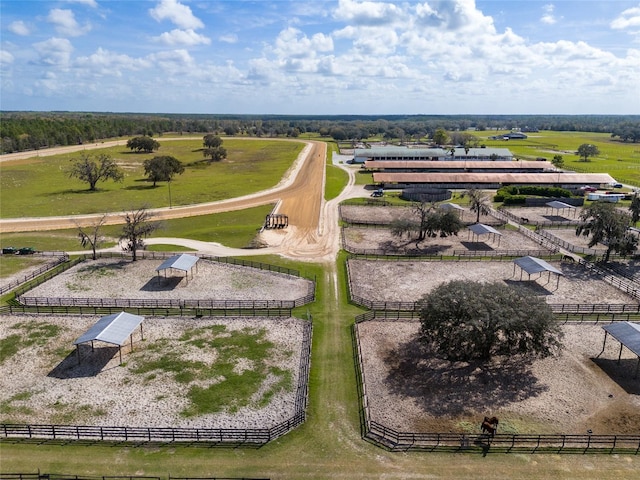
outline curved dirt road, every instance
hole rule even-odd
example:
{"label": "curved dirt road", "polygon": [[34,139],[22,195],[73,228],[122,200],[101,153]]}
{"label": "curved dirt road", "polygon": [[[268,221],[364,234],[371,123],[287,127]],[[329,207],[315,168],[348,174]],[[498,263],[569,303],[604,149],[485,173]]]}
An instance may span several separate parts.
{"label": "curved dirt road", "polygon": [[[314,261],[322,261],[334,259],[339,247],[339,239],[337,205],[343,198],[362,195],[362,189],[353,189],[355,175],[348,169],[350,181],[348,187],[341,196],[329,202],[324,202],[324,186],[327,145],[323,142],[305,141],[306,145],[291,169],[280,184],[272,189],[254,194],[222,201],[180,207],[153,209],[154,219],[162,220],[238,210],[278,202],[276,212],[289,216],[289,227],[282,230],[263,232],[261,240],[269,247],[255,250],[241,249],[230,249],[214,243],[192,241],[188,239],[147,239],[146,244],[166,243],[190,247],[202,252],[218,255],[250,255],[272,253]],[[70,216],[11,219],[0,219],[0,232],[31,231],[74,228],[78,225],[89,225],[102,215]],[[122,215],[115,213],[107,218],[107,224],[123,224]],[[126,143],[126,141],[116,141],[88,146],[98,148]],[[61,147],[65,151],[80,151],[87,146]],[[46,150],[47,156],[62,152],[56,149]],[[22,158],[13,156],[2,160]]]}

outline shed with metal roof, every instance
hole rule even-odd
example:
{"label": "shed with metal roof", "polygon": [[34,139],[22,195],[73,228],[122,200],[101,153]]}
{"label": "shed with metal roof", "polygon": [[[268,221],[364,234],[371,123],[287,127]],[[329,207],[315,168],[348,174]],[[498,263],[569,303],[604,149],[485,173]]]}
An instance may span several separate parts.
{"label": "shed with metal roof", "polygon": [[166,271],[170,269],[176,269],[185,272],[185,277],[188,283],[188,275],[190,271],[193,279],[193,267],[196,266],[196,272],[197,270],[197,264],[199,257],[187,254],[182,254],[173,256],[167,259],[158,267],[156,269],[159,275],[161,271],[165,272],[165,278],[166,276]]}
{"label": "shed with metal roof", "polygon": [[560,275],[561,276],[565,275],[561,271],[544,260],[530,256],[524,256],[514,260],[514,274],[515,276],[516,266],[521,268],[520,280],[522,280],[522,272],[527,272],[530,281],[532,273],[533,274],[548,272],[549,280],[551,273],[555,274],[557,280],[556,289],[558,288]]}
{"label": "shed with metal roof", "polygon": [[94,350],[94,342],[99,341],[116,345],[118,346],[120,355],[120,361],[122,364],[122,353],[121,348],[129,336],[131,345],[133,349],[133,331],[140,326],[141,339],[144,340],[142,328],[142,323],[144,317],[132,314],[122,311],[122,312],[105,316],[100,319],[74,342],[79,362],[80,358],[79,345],[90,342],[92,351]]}
{"label": "shed with metal roof", "polygon": [[640,324],[627,321],[615,322],[602,327],[605,332],[605,336],[602,350],[597,357],[599,357],[604,352],[607,338],[607,335],[610,335],[620,343],[620,349],[617,363],[620,364],[623,346],[627,347],[628,349],[638,357],[638,362],[635,371],[634,378],[637,378],[640,365]]}

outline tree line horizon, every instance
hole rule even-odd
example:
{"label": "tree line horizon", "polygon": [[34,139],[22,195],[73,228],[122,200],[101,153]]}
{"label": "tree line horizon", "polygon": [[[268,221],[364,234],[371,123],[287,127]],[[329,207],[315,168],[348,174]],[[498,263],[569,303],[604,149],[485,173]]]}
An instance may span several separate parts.
{"label": "tree line horizon", "polygon": [[374,137],[414,141],[432,137],[439,128],[451,132],[470,130],[485,131],[515,130],[532,131],[544,130],[607,133],[622,142],[640,142],[640,115],[326,115],[245,115],[167,114],[68,112],[13,112],[0,112],[0,154],[95,142],[111,138],[143,135],[157,138],[166,133],[189,134],[213,134],[233,136],[248,136],[270,138],[282,137],[297,138],[306,135],[317,135],[338,141],[363,140]]}

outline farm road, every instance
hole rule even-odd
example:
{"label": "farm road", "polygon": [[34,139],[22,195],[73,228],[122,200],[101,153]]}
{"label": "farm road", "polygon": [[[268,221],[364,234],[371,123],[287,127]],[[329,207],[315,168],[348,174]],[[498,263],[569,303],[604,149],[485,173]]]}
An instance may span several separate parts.
{"label": "farm road", "polygon": [[[337,204],[345,198],[366,195],[362,187],[355,187],[355,173],[351,170],[342,166],[349,174],[349,185],[338,198],[324,202],[324,184],[327,149],[325,142],[305,141],[305,147],[280,183],[272,189],[245,196],[217,202],[151,210],[156,220],[163,220],[239,210],[277,202],[276,212],[289,216],[289,227],[280,231],[265,231],[261,238],[269,247],[261,249],[231,249],[215,243],[193,241],[188,239],[162,238],[149,239],[145,242],[151,245],[161,243],[178,245],[194,248],[203,253],[221,256],[232,255],[278,254],[302,260],[327,261],[334,259],[339,247],[339,236]],[[71,216],[7,219],[0,219],[0,233],[62,229],[90,224],[102,215]],[[125,140],[102,143],[88,146],[61,147],[38,152],[41,156],[127,144]],[[1,161],[15,160],[34,156],[32,152],[3,156]],[[107,225],[124,223],[119,212],[111,215],[107,220]]]}

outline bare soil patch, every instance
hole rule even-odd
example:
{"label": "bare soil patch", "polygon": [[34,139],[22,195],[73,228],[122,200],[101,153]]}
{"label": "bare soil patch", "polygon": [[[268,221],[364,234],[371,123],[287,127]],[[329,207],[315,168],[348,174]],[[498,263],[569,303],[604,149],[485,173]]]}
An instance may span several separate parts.
{"label": "bare soil patch", "polygon": [[555,262],[549,262],[564,274],[557,283],[555,275],[543,274],[529,276],[523,272],[511,261],[497,262],[481,261],[458,262],[450,261],[382,261],[350,259],[348,261],[352,294],[374,301],[412,302],[416,301],[442,283],[453,280],[492,281],[500,281],[517,288],[525,289],[532,294],[543,296],[549,304],[589,304],[598,303],[621,304],[637,304],[636,300],[600,279],[598,275],[578,264]]}
{"label": "bare soil patch", "polygon": [[624,348],[621,364],[617,364],[619,344],[609,338],[604,353],[596,359],[602,348],[604,333],[599,325],[565,325],[564,350],[557,356],[525,364],[514,358],[500,359],[486,366],[463,362],[452,363],[437,358],[425,350],[416,339],[420,326],[419,322],[385,322],[370,321],[357,324],[361,346],[364,376],[371,419],[393,429],[406,432],[479,432],[480,422],[485,415],[500,417],[499,433],[570,433],[583,434],[590,429],[595,434],[636,434],[640,429],[640,379],[633,379],[637,358]]}
{"label": "bare soil patch", "polygon": [[469,230],[463,230],[456,236],[428,238],[418,243],[413,239],[405,237],[401,238],[392,235],[391,230],[386,228],[369,228],[349,227],[344,229],[344,237],[345,249],[349,251],[375,251],[399,254],[414,254],[450,256],[457,252],[487,252],[487,254],[509,250],[528,251],[546,250],[534,241],[516,231],[505,228],[499,230],[500,235],[492,234],[487,234],[480,236],[475,235]]}
{"label": "bare soil patch", "polygon": [[[134,332],[133,353],[128,343],[123,349],[123,365],[120,365],[117,347],[96,341],[94,351],[85,345],[81,347],[81,364],[77,358],[72,342],[98,320],[98,316],[26,316],[5,316],[0,323],[0,340],[32,329],[35,325],[44,324],[56,327],[56,332],[44,341],[25,346],[0,365],[3,387],[0,391],[1,421],[13,423],[72,424],[143,427],[222,428],[269,428],[293,416],[295,412],[295,397],[298,380],[303,330],[303,321],[292,318],[222,318],[148,317],[143,321],[144,341],[140,341],[139,331]],[[264,331],[267,339],[275,345],[269,359],[270,366],[290,372],[293,387],[287,390],[278,390],[266,405],[261,405],[261,397],[273,381],[268,375],[262,379],[260,390],[254,394],[249,405],[216,413],[192,416],[180,414],[189,407],[188,390],[195,386],[205,388],[221,380],[215,377],[206,382],[201,380],[189,383],[180,382],[169,372],[161,370],[151,375],[138,373],[136,369],[157,345],[165,345],[179,352],[184,359],[196,360],[215,370],[219,352],[214,348],[196,348],[185,340],[185,334],[193,329],[220,324],[230,332],[246,329]],[[240,356],[235,359],[236,369],[252,369],[251,361]]]}
{"label": "bare soil patch", "polygon": [[313,283],[308,280],[274,272],[263,271],[258,269],[200,259],[187,281],[184,272],[172,270],[165,273],[156,271],[162,260],[139,260],[135,262],[121,259],[101,259],[94,261],[86,261],[64,272],[26,293],[26,297],[65,298],[122,298],[145,299],[204,299],[237,300],[293,300],[306,296]]}

